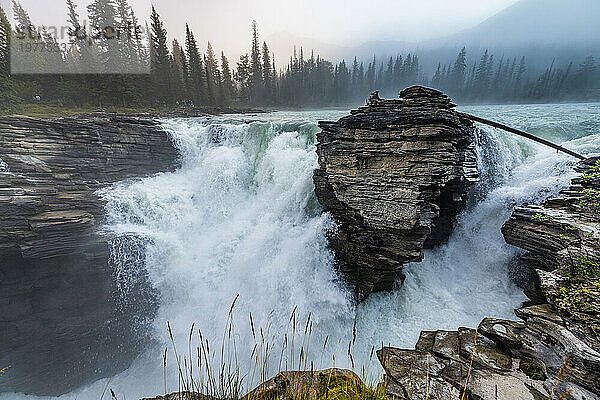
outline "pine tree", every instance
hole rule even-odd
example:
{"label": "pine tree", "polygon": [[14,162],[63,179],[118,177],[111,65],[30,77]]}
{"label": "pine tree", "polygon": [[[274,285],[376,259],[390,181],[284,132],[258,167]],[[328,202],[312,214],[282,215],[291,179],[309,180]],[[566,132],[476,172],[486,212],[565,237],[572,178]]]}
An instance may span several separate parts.
{"label": "pine tree", "polygon": [[[13,18],[15,22],[15,31],[17,40],[19,40],[19,46],[31,44],[37,46],[40,42],[44,42],[45,38],[41,36],[32,22],[29,15],[17,1],[13,0]],[[18,57],[12,57],[12,70],[22,72],[36,70],[47,70],[47,60],[44,54],[40,51],[33,51],[31,52],[18,52]],[[39,80],[47,80],[47,78],[40,77]],[[28,85],[33,83],[30,79]]]}
{"label": "pine tree", "polygon": [[380,65],[376,76],[375,85],[374,87],[379,89],[382,90],[384,89],[384,81],[385,77],[384,70],[384,65],[382,62]]}
{"label": "pine tree", "polygon": [[403,59],[401,55],[398,55],[395,60],[394,67],[394,80],[396,87],[396,92],[398,92],[402,89],[404,85],[403,74]]}
{"label": "pine tree", "polygon": [[577,89],[581,91],[585,91],[592,88],[598,84],[596,75],[597,67],[595,59],[592,55],[588,55],[585,59],[576,72],[575,77],[574,85]]}
{"label": "pine tree", "polygon": [[354,59],[352,69],[352,85],[354,89],[353,97],[358,95],[361,80],[359,77],[359,64],[356,56]]}
{"label": "pine tree", "polygon": [[395,91],[394,82],[394,62],[393,57],[390,57],[388,62],[383,81],[383,88],[387,91]]}
{"label": "pine tree", "polygon": [[264,42],[262,49],[262,55],[263,65],[262,63],[263,81],[264,84],[263,89],[263,93],[264,103],[268,105],[272,105],[273,99],[273,82],[270,51],[266,42]]}
{"label": "pine tree", "polygon": [[184,50],[183,50],[178,41],[175,38],[172,43],[173,62],[174,72],[173,70],[174,78],[174,89],[173,87],[174,98],[178,100],[185,100],[184,95],[186,93],[187,79],[187,62]]}
{"label": "pine tree", "polygon": [[16,29],[21,33],[29,36],[30,39],[38,39],[39,36],[27,12],[23,8],[17,0],[13,0],[13,15],[16,25]]}
{"label": "pine tree", "polygon": [[419,82],[419,72],[420,70],[419,59],[417,55],[413,55],[410,66],[410,69],[409,84],[418,84]]}
{"label": "pine tree", "polygon": [[273,91],[272,96],[272,101],[277,104],[278,98],[278,90],[279,84],[278,75],[275,63],[275,57],[273,53],[272,54],[272,60],[271,64],[272,68]]}
{"label": "pine tree", "polygon": [[526,67],[525,56],[523,56],[520,61],[519,65],[516,70],[515,75],[515,79],[513,87],[514,97],[515,98],[519,99],[523,97],[524,83],[525,76],[527,68]]}
{"label": "pine tree", "polygon": [[121,60],[119,41],[115,40],[118,23],[116,15],[115,3],[111,0],[95,0],[87,6],[88,16],[90,25],[93,29],[92,35],[96,37],[95,44],[99,50],[101,67],[100,65],[99,72],[110,73],[114,72],[115,66],[118,66]]}
{"label": "pine tree", "polygon": [[252,21],[252,38],[251,61],[251,69],[252,69],[250,81],[250,91],[251,101],[255,104],[261,104],[263,100],[262,95],[263,80],[261,60],[260,47],[259,43],[258,30],[256,21]]}
{"label": "pine tree", "polygon": [[207,45],[207,50],[204,63],[205,67],[206,86],[207,90],[208,102],[211,105],[219,104],[220,102],[219,95],[218,90],[219,92],[220,81],[221,79],[217,61],[212,46],[209,41]]}
{"label": "pine tree", "polygon": [[348,69],[345,60],[342,60],[339,64],[337,68],[337,92],[335,97],[337,101],[337,104],[346,104],[350,101],[351,93],[350,94],[351,78],[350,72]]}
{"label": "pine tree", "polygon": [[70,25],[69,30],[69,34],[71,38],[70,42],[77,44],[79,43],[79,38],[83,38],[83,34],[81,25],[79,21],[79,16],[76,10],[76,6],[73,2],[73,0],[66,0],[67,7],[68,13],[68,17],[67,21]]}
{"label": "pine tree", "polygon": [[247,103],[251,102],[251,78],[252,70],[248,54],[240,56],[239,62],[237,64],[237,69],[235,77],[239,87],[239,97],[242,102]]}
{"label": "pine tree", "polygon": [[222,77],[221,88],[223,101],[224,105],[230,105],[231,101],[235,94],[232,76],[228,61],[224,53],[225,52],[221,52],[221,65]]}
{"label": "pine tree", "polygon": [[154,7],[152,7],[151,18],[151,57],[151,73],[156,99],[165,102],[170,102],[172,98],[171,87],[171,76],[170,69],[171,63],[169,51],[167,45],[167,33],[163,26],[159,16]]}
{"label": "pine tree", "polygon": [[466,58],[466,49],[467,48],[463,47],[457,56],[452,69],[452,74],[451,81],[449,85],[452,91],[458,95],[462,90],[465,79],[465,74],[467,65]]}
{"label": "pine tree", "polygon": [[66,55],[66,59],[69,71],[73,73],[81,72],[82,68],[81,63],[81,53],[82,51],[81,46],[85,44],[85,33],[79,21],[79,16],[76,10],[76,6],[72,0],[66,0],[67,8],[67,21],[70,25],[68,29],[68,33],[70,37],[69,43],[70,47]]}
{"label": "pine tree", "polygon": [[5,12],[0,5],[0,77],[8,78],[9,74],[10,62],[10,51],[11,29],[11,25]]}
{"label": "pine tree", "polygon": [[499,97],[499,92],[502,87],[502,84],[504,80],[504,63],[505,65],[504,59],[504,55],[502,55],[498,66],[496,72],[493,83],[492,84],[492,89],[491,96],[496,99],[500,98]]}
{"label": "pine tree", "polygon": [[201,56],[192,31],[190,30],[188,25],[186,23],[186,49],[188,64],[188,91],[189,89],[188,97],[197,105],[206,104],[207,95],[206,94],[206,83],[203,64]]}
{"label": "pine tree", "polygon": [[480,97],[480,98],[486,95],[489,88],[489,64],[490,58],[488,50],[486,49],[480,60],[477,70],[475,80],[475,86],[476,96]]}
{"label": "pine tree", "polygon": [[368,91],[373,91],[375,86],[376,72],[376,58],[374,55],[371,64],[370,62],[366,73],[365,79],[365,83]]}
{"label": "pine tree", "polygon": [[149,69],[150,63],[149,54],[149,50],[144,45],[138,19],[134,12],[133,8],[130,8],[129,15],[130,20],[134,30],[133,33],[133,44],[135,51],[135,61],[141,69],[145,69],[143,68]]}
{"label": "pine tree", "polygon": [[438,89],[443,89],[442,86],[441,82],[442,78],[441,69],[441,65],[439,62],[435,73],[432,79],[431,84],[432,87]]}
{"label": "pine tree", "polygon": [[121,61],[121,65],[127,68],[129,71],[134,72],[135,70],[137,59],[134,28],[130,19],[130,12],[131,8],[127,1],[128,0],[117,0],[116,9],[117,25],[120,37],[119,44]]}
{"label": "pine tree", "polygon": [[11,104],[15,99],[13,91],[13,87],[10,75],[10,53],[11,25],[2,7],[0,7],[0,109],[3,109],[11,105]]}

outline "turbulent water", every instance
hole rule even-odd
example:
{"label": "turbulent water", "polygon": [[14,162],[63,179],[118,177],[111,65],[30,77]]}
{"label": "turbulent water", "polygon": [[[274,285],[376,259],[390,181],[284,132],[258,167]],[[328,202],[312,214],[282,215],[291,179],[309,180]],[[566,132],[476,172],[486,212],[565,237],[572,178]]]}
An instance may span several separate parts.
{"label": "turbulent water", "polygon": [[[242,375],[248,372],[254,344],[263,340],[270,345],[267,363],[272,373],[285,362],[288,368],[296,367],[301,346],[316,369],[335,366],[368,366],[373,377],[380,373],[377,361],[369,360],[372,348],[387,344],[399,347],[413,347],[421,329],[455,329],[461,326],[476,327],[484,316],[513,318],[513,309],[526,299],[516,283],[519,279],[516,249],[505,244],[499,229],[515,205],[525,202],[539,202],[569,184],[574,162],[570,157],[484,127],[477,137],[481,179],[448,244],[426,252],[425,261],[405,266],[406,283],[392,292],[375,294],[358,306],[353,305],[349,292],[337,279],[326,237],[335,226],[329,215],[322,213],[313,193],[312,172],[317,166],[315,143],[318,120],[340,118],[347,111],[321,111],[317,112],[280,112],[266,115],[166,120],[162,123],[180,149],[182,166],[177,171],[120,183],[100,192],[107,202],[108,225],[105,230],[116,237],[112,253],[124,300],[140,278],[149,281],[159,297],[158,315],[150,321],[139,321],[148,332],[139,339],[149,341],[148,350],[126,371],[112,378],[109,385],[120,398],[134,399],[164,393],[163,352],[167,346],[167,384],[170,391],[178,390],[176,362],[167,325],[169,321],[179,355],[188,354],[189,330],[194,322],[193,348],[198,345],[198,329],[210,343],[217,365],[224,333],[235,352]],[[600,152],[600,104],[499,106],[464,108],[468,112],[515,126],[584,154]],[[63,398],[98,399],[107,385],[106,378]],[[238,297],[232,312],[233,330],[226,331],[232,302]],[[351,358],[346,354],[355,328],[356,336]],[[304,334],[309,314],[310,346]],[[281,353],[285,337],[288,342],[282,358]],[[146,270],[139,270],[140,261],[145,261]],[[20,395],[0,395],[3,400]]]}
{"label": "turbulent water", "polygon": [[0,158],[0,173],[8,173],[10,172],[7,164]]}

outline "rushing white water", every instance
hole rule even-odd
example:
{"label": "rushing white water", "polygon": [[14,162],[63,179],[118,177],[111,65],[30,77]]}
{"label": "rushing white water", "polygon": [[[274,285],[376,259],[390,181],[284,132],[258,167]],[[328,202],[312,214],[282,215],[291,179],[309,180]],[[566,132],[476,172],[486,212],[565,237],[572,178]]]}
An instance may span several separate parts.
{"label": "rushing white water", "polygon": [[10,171],[8,166],[0,157],[0,173],[9,173]]}
{"label": "rushing white water", "polygon": [[[424,262],[405,266],[406,283],[390,293],[373,294],[367,301],[355,307],[346,288],[339,282],[333,268],[334,257],[327,246],[326,234],[335,227],[329,216],[322,213],[313,193],[312,172],[317,166],[315,148],[316,120],[341,118],[346,112],[316,112],[278,113],[254,117],[243,116],[163,121],[181,152],[182,167],[174,172],[119,183],[101,193],[107,201],[108,231],[129,241],[133,236],[144,251],[131,255],[128,246],[114,246],[122,295],[144,274],[159,295],[160,308],[150,330],[156,343],[127,370],[109,381],[119,398],[135,399],[164,392],[162,351],[171,344],[166,324],[169,320],[178,349],[186,351],[192,322],[218,352],[233,300],[239,295],[234,308],[234,338],[241,372],[247,372],[254,343],[250,321],[250,312],[258,335],[260,326],[274,349],[269,362],[272,372],[278,368],[281,344],[286,333],[291,342],[290,315],[295,308],[299,332],[295,340],[301,341],[308,314],[314,324],[308,356],[316,368],[333,366],[334,354],[337,366],[346,367],[351,364],[346,354],[356,320],[355,366],[367,365],[378,374],[377,362],[369,360],[370,350],[384,343],[399,347],[413,347],[421,329],[455,329],[461,326],[476,327],[484,316],[513,318],[513,309],[526,299],[514,281],[510,267],[520,252],[505,244],[499,229],[515,205],[525,202],[538,202],[566,186],[572,176],[572,159],[545,148],[486,128],[478,137],[479,166],[482,178],[448,243],[426,253]],[[467,111],[521,127],[573,149],[587,154],[600,151],[600,137],[595,135],[600,108],[599,104],[581,105],[474,107]],[[97,400],[107,384],[106,379],[62,397]],[[169,390],[177,390],[177,373],[173,360],[168,369]],[[147,272],[134,269],[140,264],[130,258],[143,257]],[[21,397],[17,395],[0,395],[0,399]]]}

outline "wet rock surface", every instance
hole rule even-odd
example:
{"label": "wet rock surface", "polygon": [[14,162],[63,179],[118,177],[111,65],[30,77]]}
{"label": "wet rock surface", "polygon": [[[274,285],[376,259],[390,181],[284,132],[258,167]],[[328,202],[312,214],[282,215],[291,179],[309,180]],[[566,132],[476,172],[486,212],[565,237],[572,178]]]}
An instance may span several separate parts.
{"label": "wet rock surface", "polygon": [[385,392],[390,396],[397,396],[404,399],[422,399],[431,398],[460,399],[465,389],[469,399],[548,399],[555,388],[567,357],[569,362],[555,392],[559,396],[570,390],[567,399],[597,399],[600,387],[600,354],[575,337],[566,327],[550,305],[528,307],[516,311],[524,319],[520,322],[487,318],[483,320],[477,329],[461,328],[457,331],[423,332],[415,350],[384,348],[378,352],[379,360],[384,367],[388,384]]}
{"label": "wet rock surface", "polygon": [[526,205],[516,208],[502,229],[506,242],[527,251],[525,257],[538,280],[539,290],[547,301],[554,306],[572,332],[596,351],[600,351],[600,163],[597,158],[591,158],[579,164],[577,168],[580,175],[573,180],[569,188],[562,191],[559,197],[547,200],[542,206]]}
{"label": "wet rock surface", "polygon": [[540,302],[514,311],[519,321],[485,318],[476,329],[462,328],[455,332],[439,331],[422,332],[414,350],[384,348],[377,353],[388,378],[387,395],[410,399],[423,399],[432,398],[459,399],[465,391],[471,399],[549,399],[552,394],[557,398],[588,400],[600,398],[600,343],[599,339],[600,301],[600,238],[598,227],[600,220],[600,191],[600,163],[594,158],[581,163],[576,167],[580,174],[558,198],[550,199],[541,206],[529,205],[518,207],[502,229],[506,242],[527,250],[525,257],[539,280],[538,294],[532,297]]}
{"label": "wet rock surface", "polygon": [[116,181],[174,169],[177,163],[177,153],[168,136],[154,119],[120,115],[91,115],[78,117],[36,119],[24,117],[0,117],[0,158],[5,166],[0,179],[0,366],[8,368],[2,378],[1,391],[21,391],[40,394],[58,394],[102,376],[108,376],[126,367],[143,344],[131,329],[129,319],[142,311],[152,314],[152,300],[148,298],[143,311],[120,302],[110,265],[109,238],[98,233],[103,222],[104,208],[95,191]]}
{"label": "wet rock surface", "polygon": [[402,280],[402,264],[423,260],[423,249],[446,240],[452,228],[454,217],[465,204],[468,189],[478,178],[474,148],[474,124],[453,111],[454,106],[442,92],[415,86],[402,92],[399,100],[380,100],[376,93],[369,99],[368,104],[336,122],[320,122],[321,131],[317,136],[317,150],[320,168],[314,174],[315,191],[319,202],[332,214],[339,225],[338,231],[329,240],[337,256],[339,268],[344,276],[356,289],[359,298],[364,298],[372,292],[391,289],[396,281]]}

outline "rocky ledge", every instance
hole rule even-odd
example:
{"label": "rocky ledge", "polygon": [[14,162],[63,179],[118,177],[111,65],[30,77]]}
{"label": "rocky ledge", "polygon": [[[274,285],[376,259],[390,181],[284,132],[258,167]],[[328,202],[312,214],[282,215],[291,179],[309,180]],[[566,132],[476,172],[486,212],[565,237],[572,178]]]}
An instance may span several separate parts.
{"label": "rocky ledge", "polygon": [[532,297],[545,299],[556,308],[572,332],[596,351],[600,351],[600,161],[595,157],[578,164],[577,169],[580,175],[573,180],[569,188],[562,191],[560,197],[547,200],[543,206],[527,205],[516,208],[502,229],[506,242],[527,251],[525,258],[538,280],[538,285]]}
{"label": "rocky ledge", "polygon": [[528,205],[517,207],[502,229],[507,242],[528,251],[524,257],[539,280],[537,288],[526,292],[531,299],[529,306],[516,310],[519,321],[484,319],[477,329],[461,328],[457,331],[422,332],[414,350],[384,348],[377,353],[387,375],[387,394],[405,399],[448,398],[458,399],[465,390],[470,399],[528,399],[537,400],[553,398],[585,400],[598,399],[600,395],[600,232],[600,162],[596,159],[589,159],[576,166],[580,174],[558,198],[550,199],[542,206]]}
{"label": "rocky ledge", "polygon": [[413,87],[401,92],[399,100],[381,100],[375,92],[366,105],[336,122],[319,122],[322,131],[317,135],[317,150],[320,168],[314,174],[315,191],[319,202],[333,215],[340,228],[330,238],[330,243],[337,256],[339,268],[344,276],[356,289],[359,298],[365,298],[373,291],[389,290],[397,280],[403,279],[402,264],[423,260],[423,249],[434,245],[446,239],[452,229],[454,217],[465,204],[468,189],[478,178],[474,147],[474,124],[453,111],[454,106],[447,97],[438,91],[421,87]]}
{"label": "rocky ledge", "polygon": [[90,115],[81,117],[36,119],[24,117],[0,117],[0,368],[8,367],[2,377],[2,391],[24,391],[30,393],[56,395],[102,376],[109,376],[126,367],[139,350],[142,341],[132,336],[128,321],[139,311],[119,302],[111,267],[108,239],[97,232],[104,215],[103,204],[94,191],[119,180],[175,169],[177,160],[177,153],[168,136],[153,119],[118,115]]}

